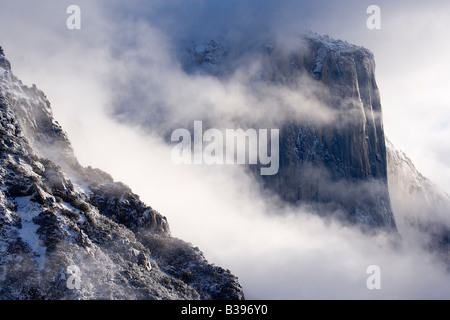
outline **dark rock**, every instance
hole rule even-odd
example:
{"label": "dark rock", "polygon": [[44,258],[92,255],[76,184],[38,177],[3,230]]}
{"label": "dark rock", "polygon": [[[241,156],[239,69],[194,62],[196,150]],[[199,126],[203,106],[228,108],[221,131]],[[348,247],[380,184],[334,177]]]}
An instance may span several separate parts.
{"label": "dark rock", "polygon": [[[303,90],[303,84],[300,80],[306,78],[311,86],[320,85],[321,90],[314,93],[316,99],[328,108],[329,112],[334,116],[332,123],[318,123],[305,115],[304,119],[293,118],[285,119],[280,123],[272,123],[270,118],[264,123],[252,123],[252,125],[262,127],[269,125],[280,130],[280,168],[276,175],[260,176],[260,165],[252,165],[251,169],[261,180],[266,190],[291,204],[306,205],[323,215],[333,215],[345,221],[367,226],[396,231],[396,225],[391,206],[387,181],[386,148],[382,117],[380,97],[375,78],[375,63],[373,54],[367,49],[314,34],[309,34],[298,40],[300,49],[287,51],[283,48],[273,48],[262,57],[255,54],[255,50],[242,53],[263,59],[262,67],[258,71],[257,81],[263,81],[271,86],[280,86],[294,90]],[[216,70],[227,69],[233,65],[222,52],[223,45],[214,41],[201,47],[201,55],[192,51],[197,69],[220,78],[224,75]],[[189,65],[189,59],[185,59],[185,70],[195,73],[195,68]],[[239,119],[240,123],[251,123],[252,119]],[[238,52],[237,48],[230,48],[229,51]],[[232,56],[237,60],[244,58]],[[211,64],[216,67],[211,71]]]}

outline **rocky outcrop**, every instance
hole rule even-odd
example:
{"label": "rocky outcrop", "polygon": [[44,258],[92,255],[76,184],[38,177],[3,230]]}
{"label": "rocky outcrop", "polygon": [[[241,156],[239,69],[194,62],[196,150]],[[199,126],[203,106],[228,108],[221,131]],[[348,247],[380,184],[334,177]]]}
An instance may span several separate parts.
{"label": "rocky outcrop", "polygon": [[360,224],[395,230],[395,221],[391,209],[387,183],[386,151],[379,94],[375,79],[375,65],[373,55],[366,49],[320,36],[307,36],[305,40],[308,49],[303,56],[293,56],[298,63],[292,65],[302,74],[306,73],[323,84],[328,92],[323,100],[330,109],[336,111],[334,121],[326,126],[293,121],[283,125],[281,132],[280,170],[278,176],[264,177],[266,186],[276,192],[283,199],[292,203],[311,203],[321,212],[333,212]]}
{"label": "rocky outcrop", "polygon": [[387,139],[387,156],[389,189],[393,210],[395,214],[398,227],[400,233],[404,239],[418,239],[427,250],[437,252],[444,262],[446,262],[448,268],[450,268],[450,197],[437,186],[419,172],[411,161],[404,152],[397,150],[391,142]]}
{"label": "rocky outcrop", "polygon": [[[194,45],[188,51],[191,55],[192,59],[184,59],[185,71],[190,72],[200,72],[222,77],[232,74],[237,61],[244,55],[252,55],[261,62],[261,67],[256,70],[255,76],[250,78],[273,87],[286,87],[293,92],[305,92],[309,88],[320,87],[320,90],[311,89],[309,93],[326,108],[333,119],[325,124],[308,118],[308,114],[303,113],[303,118],[296,117],[286,118],[281,122],[275,123],[268,119],[265,123],[253,124],[251,119],[238,119],[239,123],[264,126],[270,125],[280,129],[280,167],[278,173],[274,175],[261,177],[264,187],[288,203],[308,206],[320,214],[337,216],[360,225],[380,228],[396,231],[396,223],[392,212],[387,182],[386,150],[380,98],[375,78],[375,64],[373,54],[367,49],[325,36],[321,36],[311,33],[298,40],[298,45],[288,50],[281,46],[256,44],[250,49],[242,53],[242,49],[229,48],[215,41],[207,42],[202,46]],[[274,105],[273,108],[279,108],[280,113],[284,112],[282,105]],[[259,176],[259,166],[255,166],[255,173]]]}
{"label": "rocky outcrop", "polygon": [[228,270],[209,264],[199,249],[181,240],[172,237],[167,219],[155,210],[142,202],[126,185],[114,181],[111,176],[97,169],[82,167],[77,161],[67,136],[59,125],[53,118],[49,102],[42,91],[35,86],[28,87],[15,77],[7,60],[1,56],[0,61],[0,289],[0,299],[243,299],[244,295],[237,278]]}

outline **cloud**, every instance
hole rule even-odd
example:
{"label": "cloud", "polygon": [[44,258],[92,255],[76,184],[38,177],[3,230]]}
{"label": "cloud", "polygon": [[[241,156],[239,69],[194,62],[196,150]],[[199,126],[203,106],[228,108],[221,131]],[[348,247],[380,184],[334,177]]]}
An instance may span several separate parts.
{"label": "cloud", "polygon": [[[335,113],[317,98],[319,92],[326,91],[318,82],[314,83],[308,78],[300,75],[291,79],[279,79],[279,81],[295,81],[294,87],[283,86],[275,87],[267,83],[272,74],[280,74],[277,63],[285,67],[291,62],[288,52],[275,52],[279,56],[285,55],[284,61],[273,61],[263,46],[264,42],[250,44],[250,53],[235,52],[235,40],[229,39],[219,43],[207,41],[182,42],[187,46],[180,48],[172,37],[148,24],[140,23],[124,23],[119,26],[126,39],[136,44],[132,47],[118,47],[116,55],[118,67],[112,77],[112,111],[124,121],[131,121],[163,134],[181,125],[192,125],[193,120],[207,120],[220,127],[234,127],[237,122],[249,126],[264,123],[271,123],[274,127],[287,119],[301,119],[321,123],[329,123],[334,119]],[[187,71],[189,62],[183,65],[183,59],[190,59],[194,56],[202,54],[207,46],[212,46],[218,51],[216,59],[220,59],[222,66],[214,71],[227,73],[219,79],[206,72],[201,73],[201,68]],[[301,39],[297,37],[296,41],[299,54],[303,51]],[[179,56],[186,51],[191,51],[186,56]],[[274,51],[285,50],[281,46]],[[206,66],[216,68],[215,63]],[[275,40],[267,37],[267,41]]]}
{"label": "cloud", "polygon": [[[241,167],[177,166],[171,163],[169,159],[171,148],[161,141],[149,136],[140,135],[124,126],[114,126],[107,138],[91,137],[96,142],[96,148],[91,150],[95,164],[112,173],[116,179],[127,182],[142,199],[167,216],[173,235],[191,242],[203,250],[208,260],[229,269],[238,276],[249,299],[294,299],[329,298],[333,299],[422,298],[444,298],[449,296],[449,278],[443,266],[434,260],[432,255],[422,250],[413,243],[402,243],[400,248],[395,248],[386,234],[368,235],[332,220],[321,218],[306,211],[278,205],[275,199],[261,197],[254,181],[243,173]],[[382,271],[382,289],[378,291],[367,290],[366,281],[369,276],[366,272],[367,267],[374,264],[379,265]],[[102,128],[109,129],[102,122]]]}
{"label": "cloud", "polygon": [[[404,108],[388,113],[387,132],[396,133],[397,141],[406,141],[405,132],[423,128],[423,139],[418,138],[420,152],[430,151],[430,137],[434,137],[433,150],[438,150],[438,133],[446,132],[447,124],[440,130],[434,121],[438,113],[428,112],[429,119],[420,125],[420,105],[438,101],[424,94],[422,100],[398,83],[413,76],[419,90],[423,84],[415,72],[419,70],[429,80],[437,76],[438,83],[446,83],[435,65],[427,71],[428,64],[419,69],[407,68],[409,62],[418,65],[425,62],[420,57],[434,57],[423,48],[420,56],[411,51],[414,35],[402,37],[401,23],[408,15],[400,9],[416,15],[423,7],[412,1],[408,7],[381,4],[383,17],[382,35],[390,34],[386,44],[380,34],[369,33],[365,28],[365,6],[354,1],[335,2],[250,1],[238,6],[236,1],[152,1],[151,5],[142,1],[125,2],[113,1],[78,1],[82,11],[82,30],[70,33],[65,27],[67,2],[39,1],[17,1],[2,4],[9,13],[0,22],[3,31],[0,41],[13,65],[13,71],[25,82],[37,84],[49,97],[57,119],[68,133],[81,164],[101,168],[127,184],[147,203],[167,217],[174,236],[191,242],[205,252],[207,258],[238,275],[248,298],[288,298],[449,298],[449,276],[432,255],[408,241],[394,247],[386,234],[368,235],[332,220],[321,218],[305,209],[291,208],[270,197],[262,197],[258,185],[237,166],[176,166],[170,160],[171,148],[159,136],[142,129],[140,120],[152,121],[161,128],[188,118],[214,114],[225,122],[234,121],[233,114],[248,115],[256,102],[264,112],[274,115],[268,108],[276,101],[291,107],[303,100],[306,113],[312,111],[305,106],[324,107],[314,97],[316,88],[310,86],[299,94],[285,88],[273,89],[261,84],[262,102],[248,90],[247,75],[241,64],[225,82],[200,74],[186,73],[173,51],[175,43],[194,34],[209,41],[211,34],[222,34],[224,41],[246,39],[249,35],[256,40],[274,38],[287,45],[299,30],[309,29],[361,44],[367,43],[381,59],[381,79],[396,89],[385,91],[386,85],[381,88],[383,105],[393,108],[406,102],[414,107],[407,113]],[[367,290],[367,267],[373,263],[381,267],[382,290]],[[317,114],[321,122],[329,121],[333,116],[326,108]],[[442,67],[446,50],[438,51],[439,43],[433,42]],[[424,35],[420,46],[430,43],[418,26],[416,31]],[[261,61],[259,56],[251,66],[257,70]],[[409,46],[408,56],[401,49],[405,43]],[[433,92],[432,81],[424,92]],[[438,91],[445,102],[442,86]],[[445,113],[444,103],[437,109]],[[348,22],[348,28],[341,26],[343,21]],[[263,38],[267,29],[270,37]]]}

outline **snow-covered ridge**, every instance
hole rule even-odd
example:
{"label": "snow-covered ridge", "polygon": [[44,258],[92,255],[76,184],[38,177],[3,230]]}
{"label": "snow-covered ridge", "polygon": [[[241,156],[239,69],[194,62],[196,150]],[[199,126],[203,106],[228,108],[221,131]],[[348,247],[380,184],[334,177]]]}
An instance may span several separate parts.
{"label": "snow-covered ridge", "polygon": [[450,197],[436,185],[418,171],[410,159],[404,152],[397,150],[391,142],[387,139],[388,171],[389,183],[391,198],[398,217],[403,220],[413,224],[424,223],[432,223],[441,222],[450,224]]}
{"label": "snow-covered ridge", "polygon": [[[53,117],[49,102],[42,91],[35,86],[27,87],[11,72],[9,63],[4,57],[0,59],[0,198],[0,299],[243,299],[243,292],[236,277],[228,270],[209,264],[201,252],[190,244],[171,236],[167,218],[143,202],[126,185],[114,181],[112,177],[99,169],[85,168],[78,163],[66,134]],[[78,273],[79,286],[68,285],[75,269]]]}
{"label": "snow-covered ridge", "polygon": [[401,236],[407,241],[411,239],[416,242],[420,240],[422,245],[429,250],[436,252],[442,261],[448,266],[450,265],[450,197],[432,182],[421,174],[404,152],[397,150],[391,142],[387,139],[388,181],[391,201],[393,210]]}
{"label": "snow-covered ridge", "polygon": [[304,35],[304,41],[310,43],[319,44],[328,50],[336,54],[363,53],[368,55],[368,56],[373,58],[373,53],[368,49],[364,47],[349,43],[349,42],[338,39],[334,39],[326,35],[321,35],[311,32],[309,32]]}

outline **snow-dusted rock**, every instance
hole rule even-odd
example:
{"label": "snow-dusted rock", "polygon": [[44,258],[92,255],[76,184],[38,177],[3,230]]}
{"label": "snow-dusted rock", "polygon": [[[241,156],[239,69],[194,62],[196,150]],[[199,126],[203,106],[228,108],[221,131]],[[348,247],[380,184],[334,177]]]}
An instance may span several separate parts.
{"label": "snow-dusted rock", "polygon": [[[78,163],[67,136],[53,117],[49,102],[43,93],[34,84],[31,88],[23,85],[11,72],[10,78],[0,77],[0,299],[243,299],[244,295],[236,277],[222,268],[210,265],[199,251],[190,244],[171,237],[167,219],[155,210],[143,203],[126,185],[114,181],[111,176],[97,169],[83,167]],[[0,67],[10,72],[10,64],[4,57],[0,57]]]}
{"label": "snow-dusted rock", "polygon": [[[186,71],[198,70],[208,72],[210,63],[214,65],[214,70],[211,75],[221,77],[234,72],[230,67],[243,67],[239,64],[229,60],[246,61],[259,60],[258,68],[248,78],[265,84],[268,91],[273,87],[286,87],[286,95],[297,91],[308,99],[298,99],[299,108],[309,109],[308,100],[320,102],[333,121],[324,124],[309,117],[305,111],[302,118],[297,116],[289,117],[282,122],[270,124],[280,129],[280,168],[276,175],[262,177],[264,186],[288,202],[312,206],[321,214],[332,214],[362,225],[396,230],[395,219],[392,213],[387,182],[386,151],[380,98],[375,78],[375,63],[373,54],[367,49],[325,36],[309,33],[297,39],[298,43],[285,46],[272,45],[270,50],[264,50],[264,43],[251,45],[248,49],[235,48],[232,43],[227,45],[227,52],[233,52],[226,59],[206,58],[213,54],[222,57],[223,50],[212,50],[223,46],[217,41],[211,41],[213,48],[203,47],[197,51],[203,52],[193,65],[184,65]],[[253,123],[251,119],[239,119],[239,123],[249,122],[254,126],[264,126],[272,120],[267,118],[266,123]],[[285,112],[282,104],[274,106],[281,113]],[[258,175],[259,167],[255,165],[255,171]],[[259,105],[254,104],[256,114]],[[192,53],[197,58],[195,49]]]}
{"label": "snow-dusted rock", "polygon": [[387,155],[389,188],[392,205],[400,234],[406,239],[414,238],[419,238],[427,248],[438,252],[449,267],[450,265],[450,197],[436,185],[418,171],[411,160],[404,152],[397,150],[391,142],[387,139]]}

